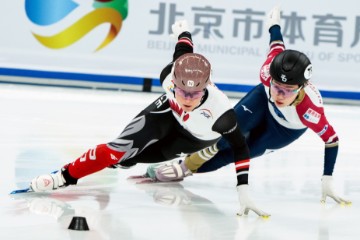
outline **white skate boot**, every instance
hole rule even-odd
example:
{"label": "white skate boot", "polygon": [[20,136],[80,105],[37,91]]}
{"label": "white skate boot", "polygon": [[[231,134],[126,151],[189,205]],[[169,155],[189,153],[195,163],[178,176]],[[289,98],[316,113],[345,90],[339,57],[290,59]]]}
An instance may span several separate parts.
{"label": "white skate boot", "polygon": [[149,165],[145,174],[141,175],[130,176],[128,179],[133,180],[137,180],[137,184],[147,183],[164,182],[177,182],[182,181],[185,177],[193,175],[192,173],[185,165],[183,160],[175,160],[170,162],[164,163],[158,163]]}
{"label": "white skate boot", "polygon": [[67,185],[65,180],[62,174],[62,171],[56,171],[54,172],[49,174],[41,175],[33,179],[30,184],[30,188],[35,192],[43,192],[48,191],[55,190],[62,187],[66,187]]}
{"label": "white skate boot", "polygon": [[155,168],[155,176],[158,181],[163,182],[182,181],[185,177],[193,175],[192,174],[192,172],[185,166],[184,161],[180,160],[176,160],[169,163],[162,164],[162,165]]}

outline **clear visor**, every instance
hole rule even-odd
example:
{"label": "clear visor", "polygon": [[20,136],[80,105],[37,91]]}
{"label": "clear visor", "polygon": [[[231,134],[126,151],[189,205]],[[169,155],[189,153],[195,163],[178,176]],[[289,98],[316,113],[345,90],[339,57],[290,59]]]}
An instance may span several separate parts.
{"label": "clear visor", "polygon": [[285,97],[291,97],[297,94],[302,88],[302,86],[296,89],[291,89],[286,87],[279,84],[275,81],[273,79],[270,81],[270,85],[272,90],[277,92],[277,94],[281,94]]}
{"label": "clear visor", "polygon": [[204,90],[198,91],[191,91],[191,92],[183,90],[175,86],[174,90],[176,95],[178,95],[184,98],[196,99],[204,96]]}

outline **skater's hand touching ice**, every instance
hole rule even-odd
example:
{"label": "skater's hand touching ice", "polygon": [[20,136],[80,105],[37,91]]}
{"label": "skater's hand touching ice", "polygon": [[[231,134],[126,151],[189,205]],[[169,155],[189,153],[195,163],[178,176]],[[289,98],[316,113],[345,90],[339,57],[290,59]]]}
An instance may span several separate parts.
{"label": "skater's hand touching ice", "polygon": [[337,194],[336,193],[333,186],[333,180],[332,176],[324,175],[322,178],[322,194],[321,203],[325,203],[326,201],[326,197],[330,197],[331,198],[335,201],[340,204],[350,205],[351,203],[351,201],[347,200],[344,199]]}
{"label": "skater's hand touching ice", "polygon": [[271,215],[263,211],[256,207],[256,206],[249,196],[248,191],[248,185],[246,184],[244,184],[242,185],[237,186],[238,195],[240,203],[240,211],[237,215],[241,216],[248,215],[248,214],[250,210],[257,214],[258,215],[264,218],[267,218]]}

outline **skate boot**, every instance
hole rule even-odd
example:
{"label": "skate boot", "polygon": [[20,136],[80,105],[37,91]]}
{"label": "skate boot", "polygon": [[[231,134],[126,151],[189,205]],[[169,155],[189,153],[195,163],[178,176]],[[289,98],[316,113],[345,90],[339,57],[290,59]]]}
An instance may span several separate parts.
{"label": "skate boot", "polygon": [[62,173],[61,171],[55,171],[55,172],[48,174],[38,176],[33,179],[30,184],[30,188],[35,192],[42,192],[59,189],[58,188],[67,186],[66,183],[65,179],[63,178]]}
{"label": "skate boot", "polygon": [[183,160],[175,160],[170,162],[164,163],[158,163],[149,165],[147,169],[145,174],[131,176],[127,179],[134,180],[138,180],[137,183],[139,184],[144,183],[167,182],[177,182],[182,181],[185,177],[193,175],[192,173],[185,165]]}
{"label": "skate boot", "polygon": [[192,174],[192,173],[186,166],[182,160],[177,160],[167,163],[160,165],[162,166],[158,166],[154,169],[155,171],[155,177],[158,181],[163,182],[182,181],[185,177],[193,175]]}
{"label": "skate boot", "polygon": [[61,170],[57,171],[55,171],[49,174],[41,175],[33,179],[30,184],[30,188],[35,192],[42,192],[54,190],[65,187],[69,185],[73,185],[77,184],[77,179],[72,178],[69,174],[67,167],[69,165],[65,165]]}

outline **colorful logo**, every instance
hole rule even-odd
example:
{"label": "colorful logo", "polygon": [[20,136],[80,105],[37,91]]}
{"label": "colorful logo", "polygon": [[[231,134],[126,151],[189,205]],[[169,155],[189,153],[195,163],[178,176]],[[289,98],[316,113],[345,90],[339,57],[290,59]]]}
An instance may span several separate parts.
{"label": "colorful logo", "polygon": [[[122,26],[122,22],[126,19],[128,12],[128,0],[93,0],[90,11],[84,15],[79,16],[76,21],[54,34],[49,36],[41,35],[32,31],[34,36],[40,43],[49,48],[55,49],[59,49],[67,47],[75,43],[101,24],[106,23],[110,24],[109,30],[103,41],[99,45],[96,49],[97,51],[105,47],[116,38]],[[25,8],[28,19],[34,24],[40,27],[45,27],[57,25],[63,20],[73,14],[82,4],[86,4],[84,0],[25,0]],[[84,3],[76,3],[81,1]]]}

